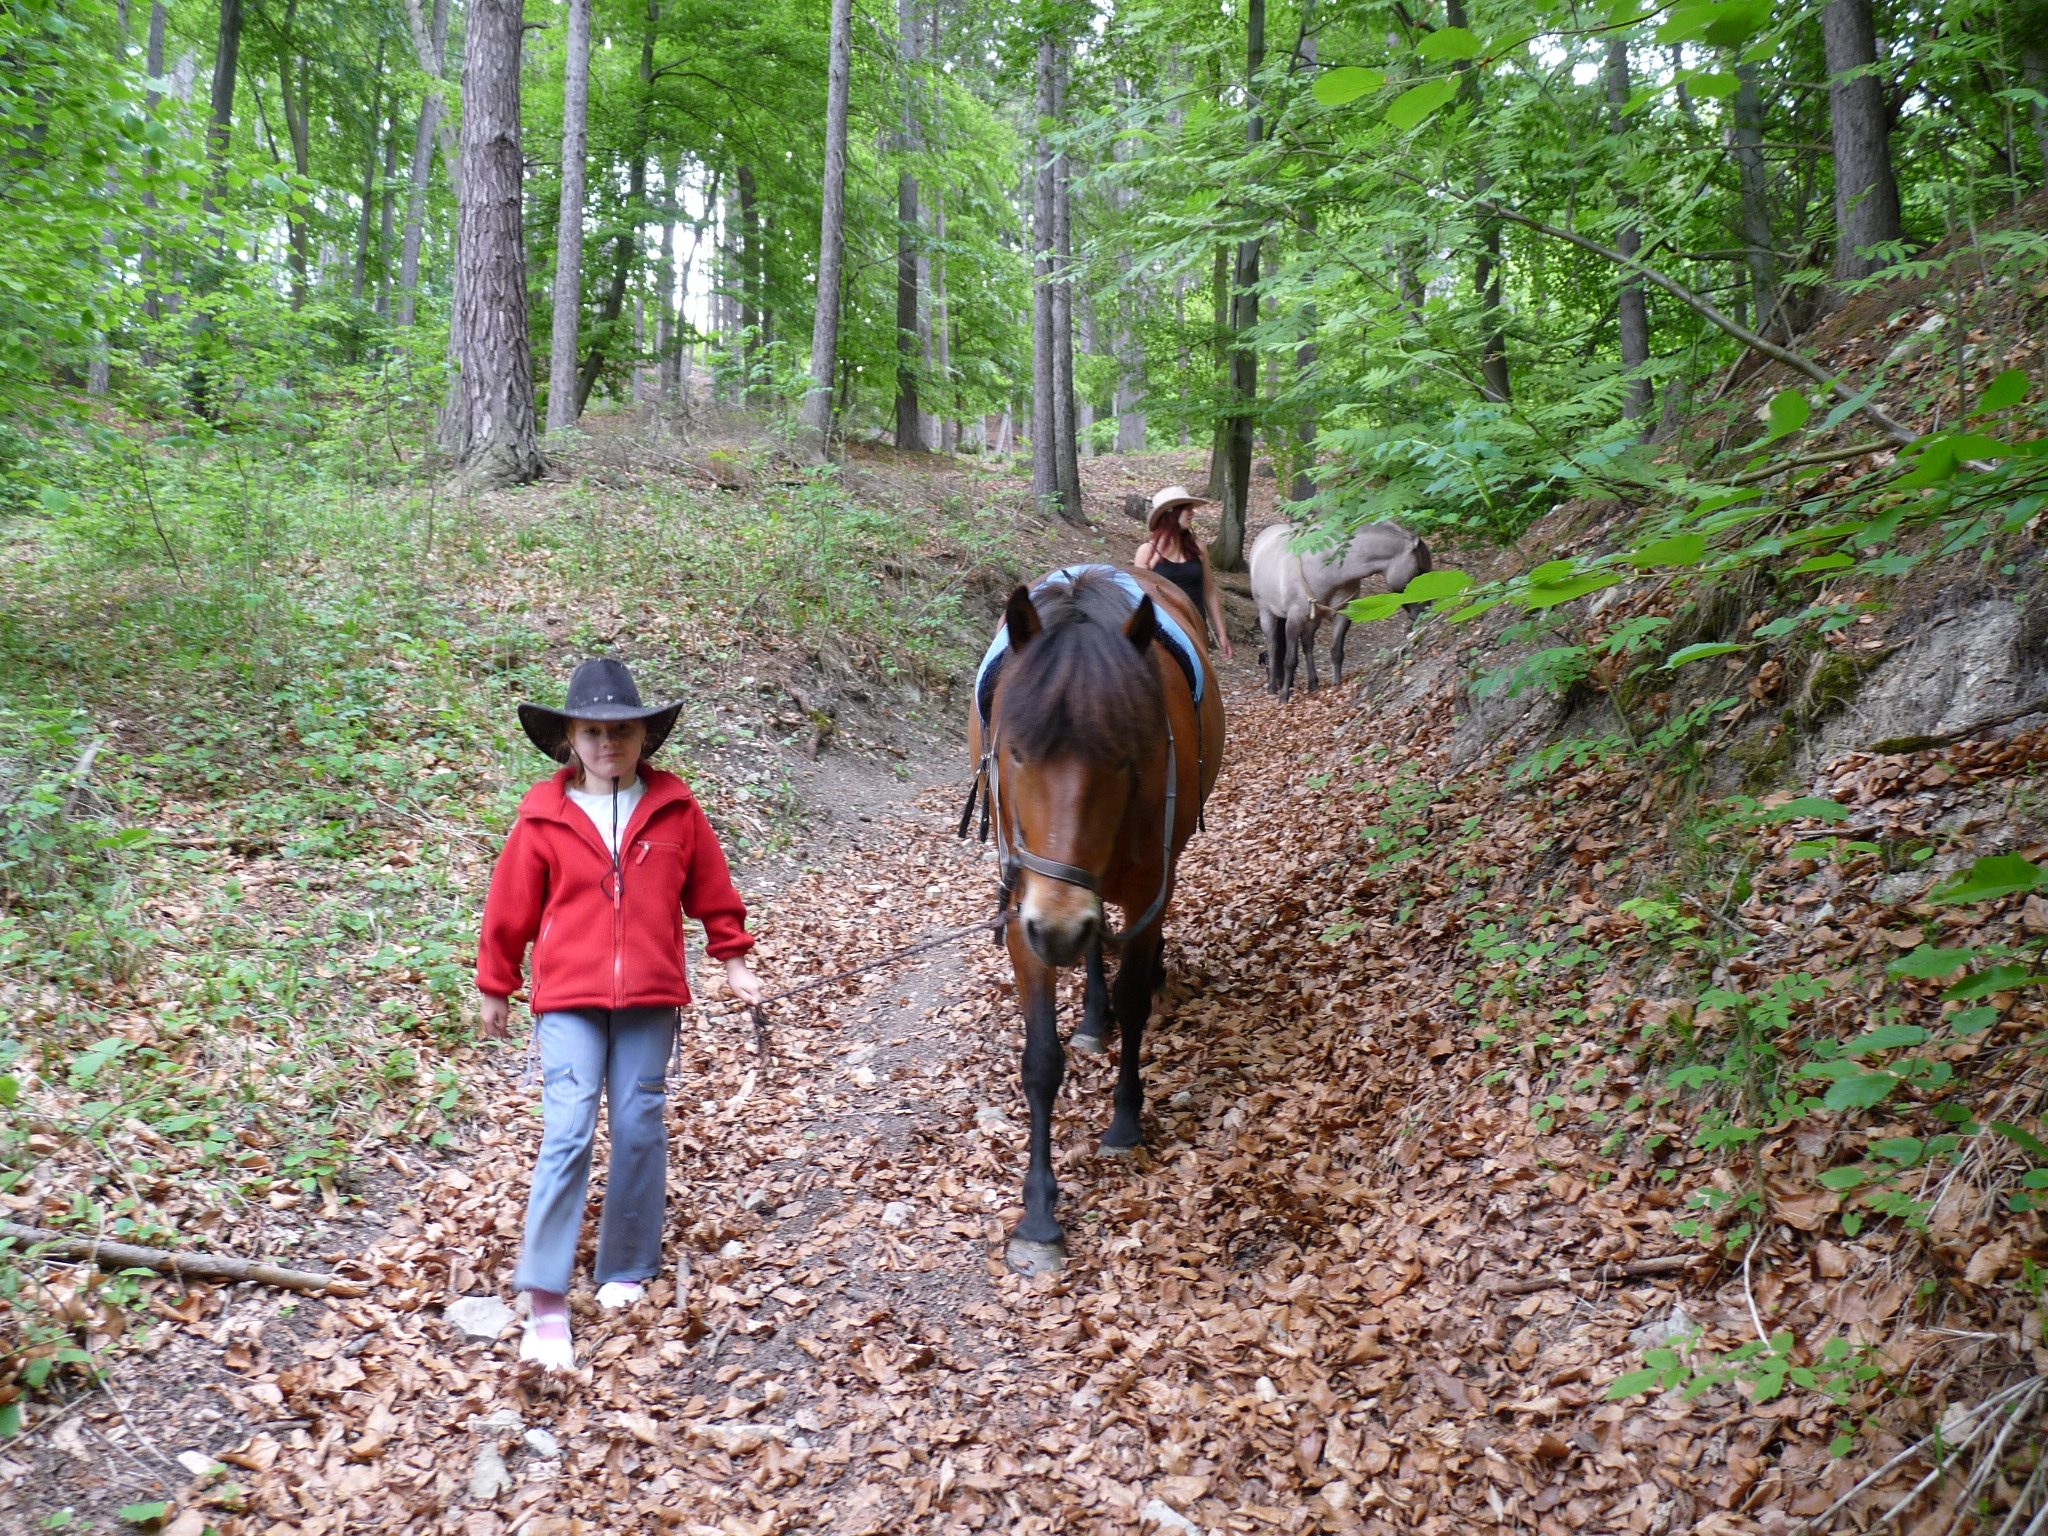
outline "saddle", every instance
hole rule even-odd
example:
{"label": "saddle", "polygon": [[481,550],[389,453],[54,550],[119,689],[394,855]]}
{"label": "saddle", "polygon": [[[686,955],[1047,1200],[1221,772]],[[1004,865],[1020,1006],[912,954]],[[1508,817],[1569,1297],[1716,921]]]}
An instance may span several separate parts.
{"label": "saddle", "polygon": [[[1201,650],[1172,615],[1155,601],[1158,638],[1185,674],[1197,707],[1204,698],[1206,679]],[[1063,568],[1047,576],[1032,591],[1033,596],[1055,585],[1071,586],[1079,577],[1091,573],[1107,575],[1128,599],[1128,611],[1133,613],[1149,593],[1132,574],[1107,564],[1085,564]],[[987,724],[1002,663],[1009,650],[1008,626],[999,626],[976,672],[975,705],[984,728]]]}

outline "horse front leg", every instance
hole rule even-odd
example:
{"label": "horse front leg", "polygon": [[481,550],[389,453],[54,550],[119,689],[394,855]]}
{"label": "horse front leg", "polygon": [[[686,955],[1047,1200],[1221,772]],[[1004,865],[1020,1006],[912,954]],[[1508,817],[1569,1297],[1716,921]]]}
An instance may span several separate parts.
{"label": "horse front leg", "polygon": [[1307,691],[1312,692],[1318,691],[1320,684],[1316,662],[1315,647],[1320,631],[1322,620],[1320,612],[1313,610],[1303,622],[1300,637],[1300,654],[1307,673]]}
{"label": "horse front leg", "polygon": [[1278,694],[1281,690],[1284,676],[1286,631],[1284,618],[1277,616],[1262,617],[1267,632],[1267,693]]}
{"label": "horse front leg", "polygon": [[1343,675],[1346,643],[1353,623],[1348,614],[1340,610],[1333,626],[1333,637],[1331,647],[1331,664],[1333,675],[1333,688],[1341,683]]}
{"label": "horse front leg", "polygon": [[1144,1098],[1141,1063],[1144,1032],[1151,1011],[1162,946],[1163,916],[1142,934],[1130,937],[1125,947],[1114,992],[1114,1008],[1120,1031],[1120,1054],[1113,1118],[1101,1141],[1101,1151],[1113,1155],[1129,1154],[1143,1144],[1142,1117]]}
{"label": "horse front leg", "polygon": [[1289,616],[1284,622],[1284,637],[1281,649],[1283,657],[1282,681],[1279,693],[1283,703],[1290,701],[1296,678],[1300,657],[1301,620]]}
{"label": "horse front leg", "polygon": [[1017,923],[1009,927],[1009,942],[1025,1023],[1025,1040],[1021,1060],[1021,1078],[1029,1110],[1028,1160],[1023,1192],[1025,1212],[1007,1246],[1007,1260],[1012,1270],[1029,1275],[1058,1271],[1065,1262],[1065,1238],[1054,1214],[1058,1191],[1052,1165],[1051,1133],[1054,1108],[1064,1075],[1064,1050],[1056,1028],[1056,973],[1030,953]]}
{"label": "horse front leg", "polygon": [[1099,1054],[1106,1050],[1106,1033],[1110,1010],[1110,995],[1102,946],[1099,938],[1088,954],[1083,1020],[1069,1041],[1073,1048]]}

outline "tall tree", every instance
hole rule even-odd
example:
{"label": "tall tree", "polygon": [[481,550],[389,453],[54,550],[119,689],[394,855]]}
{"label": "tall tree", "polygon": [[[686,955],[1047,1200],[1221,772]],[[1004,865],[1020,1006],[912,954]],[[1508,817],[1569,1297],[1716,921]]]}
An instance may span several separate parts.
{"label": "tall tree", "polygon": [[[1505,402],[1511,399],[1511,382],[1504,330],[1502,239],[1502,220],[1486,213],[1480,220],[1480,247],[1474,265],[1474,291],[1483,305],[1480,365],[1482,394],[1491,401]],[[1480,74],[1467,59],[1457,65],[1461,78],[1460,97],[1477,107],[1481,96]],[[1484,144],[1476,146],[1477,162],[1474,173],[1474,192],[1483,199],[1492,192],[1493,176],[1487,165]],[[1446,17],[1451,28],[1468,29],[1468,19],[1463,0],[1446,0]]]}
{"label": "tall tree", "polygon": [[[1619,147],[1617,197],[1623,217],[1615,238],[1616,250],[1633,259],[1643,246],[1637,195],[1628,187],[1628,117],[1626,111],[1631,89],[1628,45],[1625,37],[1618,34],[1609,37],[1606,52],[1606,92],[1611,111],[1611,130]],[[1648,416],[1652,401],[1652,382],[1641,374],[1650,358],[1650,329],[1644,282],[1638,273],[1624,267],[1619,276],[1617,306],[1621,361],[1628,378],[1623,403],[1623,419],[1634,420]]]}
{"label": "tall tree", "polygon": [[1765,123],[1758,64],[1737,62],[1733,67],[1736,78],[1732,133],[1738,172],[1738,199],[1740,224],[1756,331],[1767,335],[1779,323],[1779,279],[1769,195],[1768,170],[1764,157]]}
{"label": "tall tree", "polygon": [[894,440],[897,447],[921,452],[924,448],[918,386],[920,342],[918,334],[920,288],[918,251],[919,189],[909,156],[920,148],[917,64],[921,51],[921,28],[915,0],[898,0],[899,50],[904,65],[905,83],[897,194],[896,328],[898,333]]}
{"label": "tall tree", "polygon": [[376,55],[364,148],[364,175],[351,287],[351,300],[360,304],[365,298],[370,275],[372,231],[374,227],[378,172],[384,138],[382,118],[386,46],[385,39],[380,36]]}
{"label": "tall tree", "polygon": [[562,148],[552,315],[547,426],[550,432],[574,428],[581,412],[577,387],[588,138],[587,116],[590,68],[591,0],[568,0],[565,39]]}
{"label": "tall tree", "polygon": [[[1072,227],[1072,175],[1069,155],[1062,143],[1054,160],[1053,346],[1056,471],[1063,519],[1078,526],[1086,523],[1079,471],[1074,352],[1074,269]],[[1066,121],[1066,95],[1071,70],[1072,40],[1063,30],[1058,39],[1055,57],[1054,122],[1063,126]]]}
{"label": "tall tree", "polygon": [[[1297,431],[1298,461],[1289,494],[1293,501],[1306,501],[1317,493],[1315,473],[1317,421],[1310,389],[1318,354],[1317,340],[1318,308],[1312,297],[1302,305],[1302,336],[1295,353],[1296,392],[1301,402]],[[1313,75],[1318,64],[1319,44],[1314,0],[1303,0],[1298,41],[1289,71],[1304,70]],[[1305,197],[1300,204],[1297,220],[1303,251],[1312,255],[1316,248],[1318,215],[1315,203]]]}
{"label": "tall tree", "polygon": [[469,484],[481,488],[532,481],[545,471],[538,441],[528,320],[522,199],[521,94],[522,0],[470,0],[462,88],[463,116],[457,185],[457,229],[451,351],[455,377],[443,424],[443,441]]}
{"label": "tall tree", "polygon": [[1835,194],[1836,252],[1834,269],[1837,279],[1847,281],[1867,276],[1885,263],[1871,248],[1903,238],[1901,206],[1890,149],[1890,111],[1877,69],[1876,35],[1871,0],[1830,0],[1821,17],[1829,85]]}
{"label": "tall tree", "polygon": [[[639,65],[640,92],[633,147],[629,151],[626,201],[620,231],[615,240],[612,278],[601,304],[591,345],[576,382],[575,412],[580,417],[606,362],[608,341],[615,333],[624,310],[625,297],[640,249],[642,223],[645,213],[647,159],[652,132],[654,81],[654,46],[660,19],[659,0],[646,0]],[[743,191],[750,185],[743,179]]]}
{"label": "tall tree", "polygon": [[851,57],[851,0],[832,0],[828,46],[827,108],[818,277],[810,359],[810,388],[801,407],[800,426],[806,451],[820,463],[829,451],[832,394],[838,363],[845,243],[845,193]]}
{"label": "tall tree", "polygon": [[434,149],[438,142],[452,177],[456,173],[457,153],[446,118],[443,86],[449,19],[449,0],[435,0],[431,22],[424,16],[421,0],[406,0],[407,15],[418,65],[429,81],[423,97],[410,169],[407,208],[400,260],[398,319],[401,325],[410,327],[416,322],[420,261],[424,237]]}
{"label": "tall tree", "polygon": [[234,106],[243,18],[242,0],[220,0],[216,49],[210,99],[209,152],[214,162],[214,193],[217,197],[225,188],[228,156],[234,121]]}
{"label": "tall tree", "polygon": [[1032,329],[1032,489],[1039,510],[1065,517],[1059,479],[1055,396],[1053,271],[1057,242],[1055,227],[1056,173],[1051,135],[1057,101],[1054,35],[1049,28],[1038,37],[1035,65],[1037,130],[1033,142],[1033,170],[1031,235],[1033,286]]}
{"label": "tall tree", "polygon": [[[1243,565],[1255,430],[1254,412],[1258,379],[1258,355],[1250,334],[1258,319],[1262,237],[1255,234],[1239,242],[1234,263],[1230,320],[1232,343],[1230,375],[1231,413],[1229,420],[1224,499],[1218,535],[1210,550],[1211,561],[1219,570],[1237,570]],[[1247,126],[1247,147],[1254,152],[1264,139],[1265,127],[1259,77],[1265,65],[1265,0],[1247,0],[1247,91],[1253,103]]]}

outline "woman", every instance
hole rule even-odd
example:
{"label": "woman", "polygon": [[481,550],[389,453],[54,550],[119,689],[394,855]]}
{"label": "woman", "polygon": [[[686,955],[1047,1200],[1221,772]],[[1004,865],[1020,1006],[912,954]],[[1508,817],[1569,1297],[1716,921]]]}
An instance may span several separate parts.
{"label": "woman", "polygon": [[617,661],[593,658],[574,670],[563,710],[525,703],[518,713],[530,741],[564,767],[528,791],[493,875],[483,917],[478,967],[483,1035],[502,1040],[528,946],[533,946],[531,1006],[541,1071],[544,1135],[529,1195],[524,1248],[513,1284],[529,1301],[522,1357],[564,1370],[574,1365],[566,1299],[578,1245],[600,1098],[608,1098],[611,1157],[595,1263],[601,1306],[631,1306],[660,1267],[667,1171],[666,1089],[680,1006],[690,1003],[683,917],[700,920],[732,993],[758,1002],[763,988],[743,956],[755,945],[716,834],[684,780],[644,762],[668,737],[681,705],[644,706],[628,670]]}
{"label": "woman", "polygon": [[1220,596],[1205,547],[1193,530],[1195,508],[1209,503],[1191,495],[1183,485],[1163,487],[1152,499],[1147,541],[1137,549],[1133,563],[1176,584],[1187,596],[1207,624],[1212,641],[1219,644],[1224,661],[1233,660],[1233,649],[1224,623]]}

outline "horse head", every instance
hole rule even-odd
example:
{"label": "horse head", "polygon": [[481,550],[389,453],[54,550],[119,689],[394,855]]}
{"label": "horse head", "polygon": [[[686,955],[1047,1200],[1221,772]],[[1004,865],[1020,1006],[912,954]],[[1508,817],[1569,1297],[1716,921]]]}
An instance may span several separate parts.
{"label": "horse head", "polygon": [[1011,593],[1005,615],[1010,651],[996,696],[993,723],[1009,871],[1019,885],[1018,920],[1028,947],[1046,965],[1067,967],[1083,960],[1105,931],[1101,891],[1122,835],[1127,811],[1152,760],[1163,748],[1164,700],[1150,651],[1158,621],[1149,595],[1126,615],[1116,586],[1084,576],[1070,586],[1041,592],[1037,603],[1021,584]]}

